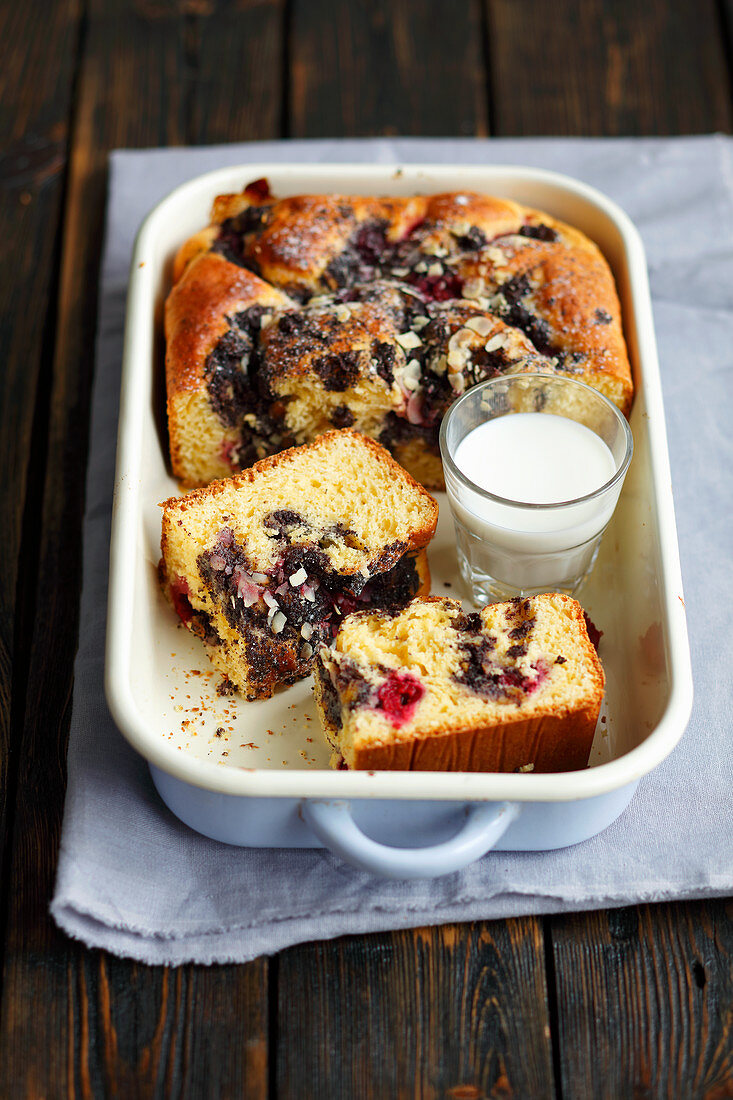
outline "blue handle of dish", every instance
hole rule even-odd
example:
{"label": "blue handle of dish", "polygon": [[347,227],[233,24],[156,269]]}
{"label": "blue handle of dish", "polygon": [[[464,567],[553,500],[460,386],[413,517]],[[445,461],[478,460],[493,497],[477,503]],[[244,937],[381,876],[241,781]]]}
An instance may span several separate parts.
{"label": "blue handle of dish", "polygon": [[404,879],[417,879],[437,877],[461,869],[482,856],[495,845],[521,811],[518,803],[468,803],[465,808],[466,820],[455,836],[445,842],[422,848],[398,848],[376,842],[365,835],[352,819],[350,802],[338,800],[333,801],[309,799],[301,804],[301,815],[322,844],[344,860],[361,869],[387,878]]}

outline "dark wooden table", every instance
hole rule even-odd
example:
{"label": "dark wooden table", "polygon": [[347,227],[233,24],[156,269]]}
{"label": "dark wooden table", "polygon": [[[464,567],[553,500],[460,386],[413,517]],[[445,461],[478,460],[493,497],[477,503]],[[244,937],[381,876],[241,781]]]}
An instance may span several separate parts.
{"label": "dark wooden table", "polygon": [[617,911],[453,925],[307,944],[245,966],[150,968],[81,947],[58,932],[47,915],[60,829],[81,571],[81,526],[107,157],[110,148],[290,137],[360,135],[676,134],[731,129],[732,0],[459,0],[3,0],[0,4],[0,239],[5,242],[0,270],[2,515],[0,533],[1,926],[0,1093],[2,1097],[122,1096],[443,1097],[707,1097],[731,1097],[731,911],[722,901],[631,907]]}

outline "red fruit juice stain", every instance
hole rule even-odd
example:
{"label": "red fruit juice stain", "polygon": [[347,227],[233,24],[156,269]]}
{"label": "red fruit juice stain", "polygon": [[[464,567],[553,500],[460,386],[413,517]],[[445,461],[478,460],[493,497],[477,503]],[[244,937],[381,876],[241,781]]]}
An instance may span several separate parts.
{"label": "red fruit juice stain", "polygon": [[188,598],[189,590],[187,582],[185,578],[180,577],[170,584],[171,596],[174,608],[182,621],[186,623],[192,618],[193,612],[192,606]]}
{"label": "red fruit juice stain", "polygon": [[412,717],[419,701],[425,693],[424,687],[416,677],[406,673],[394,673],[378,690],[378,697],[381,708],[395,727],[400,727]]}

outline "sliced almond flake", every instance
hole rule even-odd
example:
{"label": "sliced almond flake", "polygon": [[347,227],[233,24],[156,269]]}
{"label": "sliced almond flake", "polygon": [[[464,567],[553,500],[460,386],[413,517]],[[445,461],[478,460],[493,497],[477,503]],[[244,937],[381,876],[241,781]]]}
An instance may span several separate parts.
{"label": "sliced almond flake", "polygon": [[431,371],[437,375],[441,375],[445,374],[448,366],[446,356],[440,355],[435,358],[430,365]]}
{"label": "sliced almond flake", "polygon": [[507,342],[508,338],[505,333],[501,332],[489,339],[485,345],[485,349],[487,352],[491,352],[504,346]]}
{"label": "sliced almond flake", "polygon": [[341,304],[336,307],[335,314],[338,321],[343,323],[349,321],[351,317],[351,311],[345,304]]}
{"label": "sliced almond flake", "polygon": [[289,582],[291,586],[296,587],[304,583],[307,579],[307,571],[301,566],[295,573],[289,576]]}
{"label": "sliced almond flake", "polygon": [[413,318],[411,325],[412,331],[419,332],[423,330],[430,322],[430,318],[424,315],[420,315]]}
{"label": "sliced almond flake", "polygon": [[450,350],[447,357],[447,366],[455,371],[460,371],[465,365],[469,358],[469,354],[467,350],[460,348]]}
{"label": "sliced almond flake", "polygon": [[437,277],[443,274],[443,266],[440,262],[436,262],[431,264],[428,268],[427,273],[429,277]]}
{"label": "sliced almond flake", "polygon": [[266,574],[253,572],[251,575],[253,581],[257,584],[261,585],[265,585],[269,582],[269,578]]}
{"label": "sliced almond flake", "polygon": [[395,340],[404,350],[410,350],[422,346],[422,341],[415,331],[409,331],[407,332],[396,335]]}
{"label": "sliced almond flake", "polygon": [[308,622],[304,622],[301,627],[300,633],[304,640],[308,641],[311,637],[313,633],[313,628],[312,624]]}
{"label": "sliced almond flake", "polygon": [[392,275],[398,278],[402,278],[409,274],[409,268],[396,267],[391,270]]}
{"label": "sliced almond flake", "polygon": [[452,334],[448,342],[448,349],[450,351],[471,346],[475,340],[475,333],[467,327],[462,327]]}
{"label": "sliced almond flake", "polygon": [[419,261],[415,266],[415,271],[419,273],[423,273],[427,271],[428,264],[424,261]]}
{"label": "sliced almond flake", "polygon": [[301,648],[300,655],[302,659],[309,659],[313,654],[313,648],[310,643],[306,642]]}
{"label": "sliced almond flake", "polygon": [[473,279],[467,279],[464,284],[462,290],[462,296],[467,299],[478,299],[483,295],[486,287],[485,280],[481,278],[475,278]]}
{"label": "sliced almond flake", "polygon": [[461,394],[465,391],[466,385],[464,376],[458,372],[454,374],[450,375],[450,383],[453,390],[456,394]]}
{"label": "sliced almond flake", "polygon": [[406,364],[402,371],[403,376],[408,375],[417,378],[419,378],[421,374],[421,367],[419,361],[413,357]]}
{"label": "sliced almond flake", "polygon": [[271,629],[274,634],[280,634],[286,625],[287,620],[286,616],[281,611],[277,611],[273,617],[271,624]]}
{"label": "sliced almond flake", "polygon": [[478,316],[469,319],[465,323],[465,327],[475,332],[480,336],[488,336],[496,324],[489,318],[482,316]]}

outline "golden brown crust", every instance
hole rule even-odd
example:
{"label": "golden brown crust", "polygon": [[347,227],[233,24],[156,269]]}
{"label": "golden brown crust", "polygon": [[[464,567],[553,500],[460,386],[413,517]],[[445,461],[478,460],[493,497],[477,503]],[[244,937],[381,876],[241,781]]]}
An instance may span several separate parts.
{"label": "golden brown crust", "polygon": [[400,316],[402,304],[400,290],[385,284],[367,301],[342,306],[343,313],[333,307],[321,310],[311,307],[301,315],[307,322],[306,330],[296,329],[292,334],[283,332],[280,325],[275,324],[262,331],[260,339],[262,370],[268,385],[272,386],[278,379],[286,376],[291,379],[310,374],[318,375],[318,369],[326,353],[331,357],[350,356],[353,364],[355,353],[359,360],[360,373],[368,374],[372,351],[378,341],[394,347],[397,363],[405,363],[405,354],[394,339],[400,330],[395,320]]}
{"label": "golden brown crust", "polygon": [[[223,431],[210,408],[205,383],[206,361],[220,339],[230,329],[230,316],[256,305],[284,308],[293,305],[287,297],[248,270],[230,262],[214,252],[199,252],[190,261],[169,294],[165,308],[167,411],[172,472],[186,484],[199,484],[217,475],[224,476],[229,470],[219,456]],[[198,440],[190,438],[192,425],[195,435],[203,436],[207,432],[218,443],[218,447],[202,447],[200,457],[196,452]]]}
{"label": "golden brown crust", "polygon": [[230,328],[228,316],[256,304],[284,308],[294,305],[287,297],[247,269],[231,263],[215,252],[199,253],[190,263],[183,276],[170,292],[165,306],[166,360],[166,377],[169,396],[181,390],[192,390],[201,387],[205,360],[221,336]]}
{"label": "golden brown crust", "polygon": [[[173,470],[187,484],[196,485],[238,469],[271,450],[308,441],[329,426],[352,425],[382,441],[431,488],[443,487],[436,433],[442,413],[463,389],[495,374],[537,370],[569,375],[596,387],[628,415],[633,397],[631,372],[622,331],[620,305],[609,266],[596,245],[580,231],[540,211],[504,199],[468,191],[404,198],[304,194],[276,200],[265,180],[257,180],[241,194],[216,197],[210,226],[183,245],[174,264],[175,283],[166,308],[168,403]],[[254,359],[241,369],[249,376],[251,406],[222,407],[207,391],[204,363],[221,338],[241,338],[234,314],[259,303],[282,312],[254,335]],[[424,331],[411,325],[416,313],[423,312],[427,342],[443,303],[456,315],[475,310],[512,334],[502,353],[485,355],[480,337],[461,345],[472,353],[458,368],[439,338],[429,347],[399,342]],[[412,296],[413,309],[393,310],[389,297]],[[444,343],[455,337],[447,310]]]}
{"label": "golden brown crust", "polygon": [[328,264],[343,252],[354,232],[366,221],[385,222],[387,239],[399,240],[424,217],[425,200],[420,198],[399,199],[332,195],[301,195],[277,201],[272,207],[269,221],[253,238],[246,250],[246,257],[267,280],[285,288],[299,287],[314,291],[323,286],[334,288],[339,285],[336,279],[327,275]]}
{"label": "golden brown crust", "polygon": [[492,727],[452,730],[422,738],[376,746],[358,746],[355,750],[353,767],[358,770],[458,771],[473,772],[514,772],[532,763],[534,773],[562,772],[581,769],[587,765],[599,711],[588,708],[570,715],[544,715],[528,720],[510,720]]}
{"label": "golden brown crust", "polygon": [[533,314],[547,325],[547,339],[553,350],[569,356],[562,362],[565,369],[603,392],[627,414],[630,410],[633,393],[633,383],[622,329],[620,305],[611,271],[596,248],[512,237],[509,241],[499,241],[490,249],[462,261],[458,269],[461,278],[485,281],[484,295],[501,294],[501,287],[525,277],[529,285],[528,293],[522,300],[529,301]]}
{"label": "golden brown crust", "polygon": [[187,240],[178,251],[174,259],[172,275],[173,285],[178,282],[191,262],[202,253],[210,252],[217,238],[218,230],[217,226],[209,226]]}

